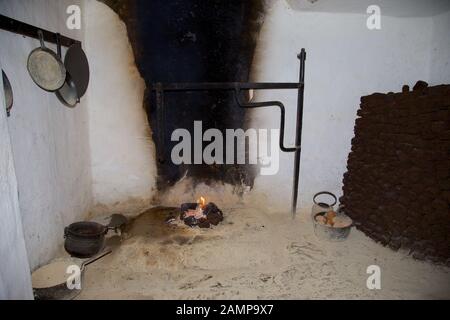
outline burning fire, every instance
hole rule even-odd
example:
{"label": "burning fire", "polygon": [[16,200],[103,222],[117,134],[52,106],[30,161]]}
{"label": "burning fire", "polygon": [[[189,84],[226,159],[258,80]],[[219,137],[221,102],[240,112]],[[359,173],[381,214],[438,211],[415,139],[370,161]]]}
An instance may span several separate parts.
{"label": "burning fire", "polygon": [[197,219],[205,218],[203,211],[206,205],[206,200],[205,198],[201,196],[198,200],[197,198],[197,205],[195,209],[190,209],[185,212],[185,216],[188,217],[194,217]]}
{"label": "burning fire", "polygon": [[181,210],[180,219],[184,221],[185,224],[191,227],[198,226],[201,228],[208,228],[212,225],[216,225],[223,220],[223,213],[215,204],[211,202],[207,203],[205,198],[202,196],[194,203],[183,203],[181,206]]}
{"label": "burning fire", "polygon": [[199,207],[202,209],[205,207],[206,203],[206,199],[204,197],[200,196],[200,197],[197,201]]}

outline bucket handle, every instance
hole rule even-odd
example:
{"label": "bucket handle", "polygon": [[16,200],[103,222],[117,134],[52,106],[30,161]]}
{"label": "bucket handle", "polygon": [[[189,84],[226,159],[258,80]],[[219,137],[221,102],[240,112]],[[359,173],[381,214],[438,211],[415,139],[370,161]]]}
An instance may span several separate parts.
{"label": "bucket handle", "polygon": [[331,196],[334,200],[334,202],[328,206],[333,207],[337,202],[337,198],[333,193],[326,191],[322,191],[317,193],[313,196],[313,202],[318,205],[320,205],[321,204],[317,202],[316,199],[319,195],[321,195],[325,194]]}

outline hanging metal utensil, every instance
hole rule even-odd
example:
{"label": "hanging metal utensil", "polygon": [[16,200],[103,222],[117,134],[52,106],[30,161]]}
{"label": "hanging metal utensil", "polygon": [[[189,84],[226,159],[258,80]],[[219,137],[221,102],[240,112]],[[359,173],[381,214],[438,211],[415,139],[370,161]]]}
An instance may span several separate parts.
{"label": "hanging metal utensil", "polygon": [[6,110],[8,118],[10,116],[10,112],[12,108],[13,104],[13,94],[12,87],[8,78],[3,69],[2,71],[3,85],[5,102]]}
{"label": "hanging metal utensil", "polygon": [[69,74],[70,73],[67,73],[66,78],[66,80],[64,84],[60,89],[55,92],[56,95],[60,101],[62,103],[67,106],[72,108],[76,106],[80,101],[80,100],[77,93],[76,86]]}
{"label": "hanging metal utensil", "polygon": [[38,29],[38,35],[40,40],[41,46],[33,50],[29,55],[27,63],[27,68],[30,75],[34,82],[42,89],[48,91],[53,92],[59,89],[64,85],[66,77],[66,70],[64,65],[60,58],[51,50],[45,47],[43,32]]}
{"label": "hanging metal utensil", "polygon": [[[70,72],[66,68],[66,75],[65,82],[62,87],[55,92],[57,97],[60,101],[60,102],[69,107],[75,107],[80,101],[78,93],[77,87],[71,76]],[[61,51],[60,34],[58,33],[56,34],[57,50],[57,54],[60,60],[61,58]]]}
{"label": "hanging metal utensil", "polygon": [[64,62],[66,69],[70,74],[77,88],[79,98],[81,98],[85,93],[88,87],[90,74],[88,61],[85,53],[82,48],[81,43],[77,43],[70,46],[65,55]]}

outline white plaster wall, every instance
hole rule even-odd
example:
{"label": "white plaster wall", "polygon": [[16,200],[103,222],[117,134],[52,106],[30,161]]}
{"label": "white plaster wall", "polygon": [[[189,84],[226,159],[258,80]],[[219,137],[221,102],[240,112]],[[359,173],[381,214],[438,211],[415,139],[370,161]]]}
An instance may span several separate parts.
{"label": "white plaster wall", "polygon": [[[83,219],[87,214],[91,203],[91,186],[88,138],[87,106],[85,97],[75,109],[70,109],[62,105],[54,94],[43,91],[34,84],[27,71],[26,64],[28,55],[40,42],[35,39],[27,38],[4,31],[0,31],[0,52],[4,69],[8,75],[14,91],[14,106],[8,122],[18,185],[19,201],[25,240],[30,266],[32,270],[53,258],[63,242],[63,227],[72,222]],[[81,1],[67,0],[62,1],[50,0],[1,0],[0,5],[0,13],[10,17],[82,40],[83,32],[68,30],[65,23],[67,6],[73,4],[82,5]],[[49,48],[55,49],[54,45],[48,44]]]}
{"label": "white plaster wall", "polygon": [[0,212],[1,216],[0,231],[0,255],[1,259],[0,268],[0,300],[7,299],[32,299],[33,296],[31,286],[30,271],[23,234],[22,223],[19,208],[17,193],[17,183],[15,173],[5,108],[2,79],[0,77],[0,135],[2,138],[0,140]]}
{"label": "white plaster wall", "polygon": [[450,10],[433,17],[433,36],[431,60],[430,83],[431,85],[450,84]]}
{"label": "white plaster wall", "polygon": [[[362,96],[376,92],[400,91],[403,84],[409,84],[411,88],[418,79],[429,81],[433,20],[429,17],[402,18],[382,16],[382,29],[374,31],[367,30],[365,11],[360,14],[313,12],[304,12],[292,9],[285,0],[276,0],[268,12],[259,39],[253,69],[253,81],[298,81],[299,64],[296,55],[303,46],[307,50],[305,97],[302,144],[299,208],[310,209],[313,194],[322,190],[330,190],[340,197],[343,176],[350,147],[356,113]],[[253,193],[259,194],[272,206],[285,211],[289,210],[292,184],[293,154],[281,153],[279,173],[275,176],[258,176]],[[284,102],[287,108],[287,144],[292,145],[294,140],[296,93],[287,91],[267,92],[256,95],[257,100],[278,99]],[[269,110],[254,110],[251,116],[253,127],[279,127],[279,111],[275,109]]]}
{"label": "white plaster wall", "polygon": [[87,94],[89,103],[89,120],[90,132],[89,137],[92,162],[94,213],[111,212],[135,212],[148,207],[154,193],[156,174],[155,151],[143,104],[145,84],[135,65],[132,49],[128,39],[126,26],[114,12],[104,4],[97,1],[87,1],[86,6],[86,49],[90,59],[91,77],[91,84]]}

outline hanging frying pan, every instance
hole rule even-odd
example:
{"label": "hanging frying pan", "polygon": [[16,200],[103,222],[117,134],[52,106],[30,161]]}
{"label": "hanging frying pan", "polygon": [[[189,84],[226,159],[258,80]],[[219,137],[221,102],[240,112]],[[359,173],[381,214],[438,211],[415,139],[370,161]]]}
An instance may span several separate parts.
{"label": "hanging frying pan", "polygon": [[64,85],[66,77],[66,69],[60,58],[51,50],[45,47],[43,34],[41,30],[38,30],[38,34],[41,46],[33,50],[29,55],[27,63],[27,68],[30,75],[34,82],[42,89],[48,91],[53,92],[59,89]]}
{"label": "hanging frying pan", "polygon": [[[66,68],[66,76],[65,81],[62,87],[55,92],[57,97],[60,101],[60,102],[69,107],[75,107],[80,101],[77,88],[75,83],[72,78],[70,73]],[[61,53],[60,34],[58,33],[56,34],[57,46],[57,55],[61,60]]]}
{"label": "hanging frying pan", "polygon": [[66,76],[66,80],[64,84],[60,89],[55,92],[56,95],[60,101],[60,102],[69,107],[75,107],[80,101],[80,100],[78,96],[76,86],[74,82],[69,73],[67,73]]}
{"label": "hanging frying pan", "polygon": [[90,74],[88,61],[86,55],[83,50],[80,43],[74,43],[67,51],[64,60],[65,67],[70,74],[75,84],[78,91],[78,97],[81,98],[85,93],[88,87]]}
{"label": "hanging frying pan", "polygon": [[10,112],[12,108],[13,104],[13,94],[12,87],[6,74],[2,69],[3,86],[6,110],[8,118],[10,116]]}

